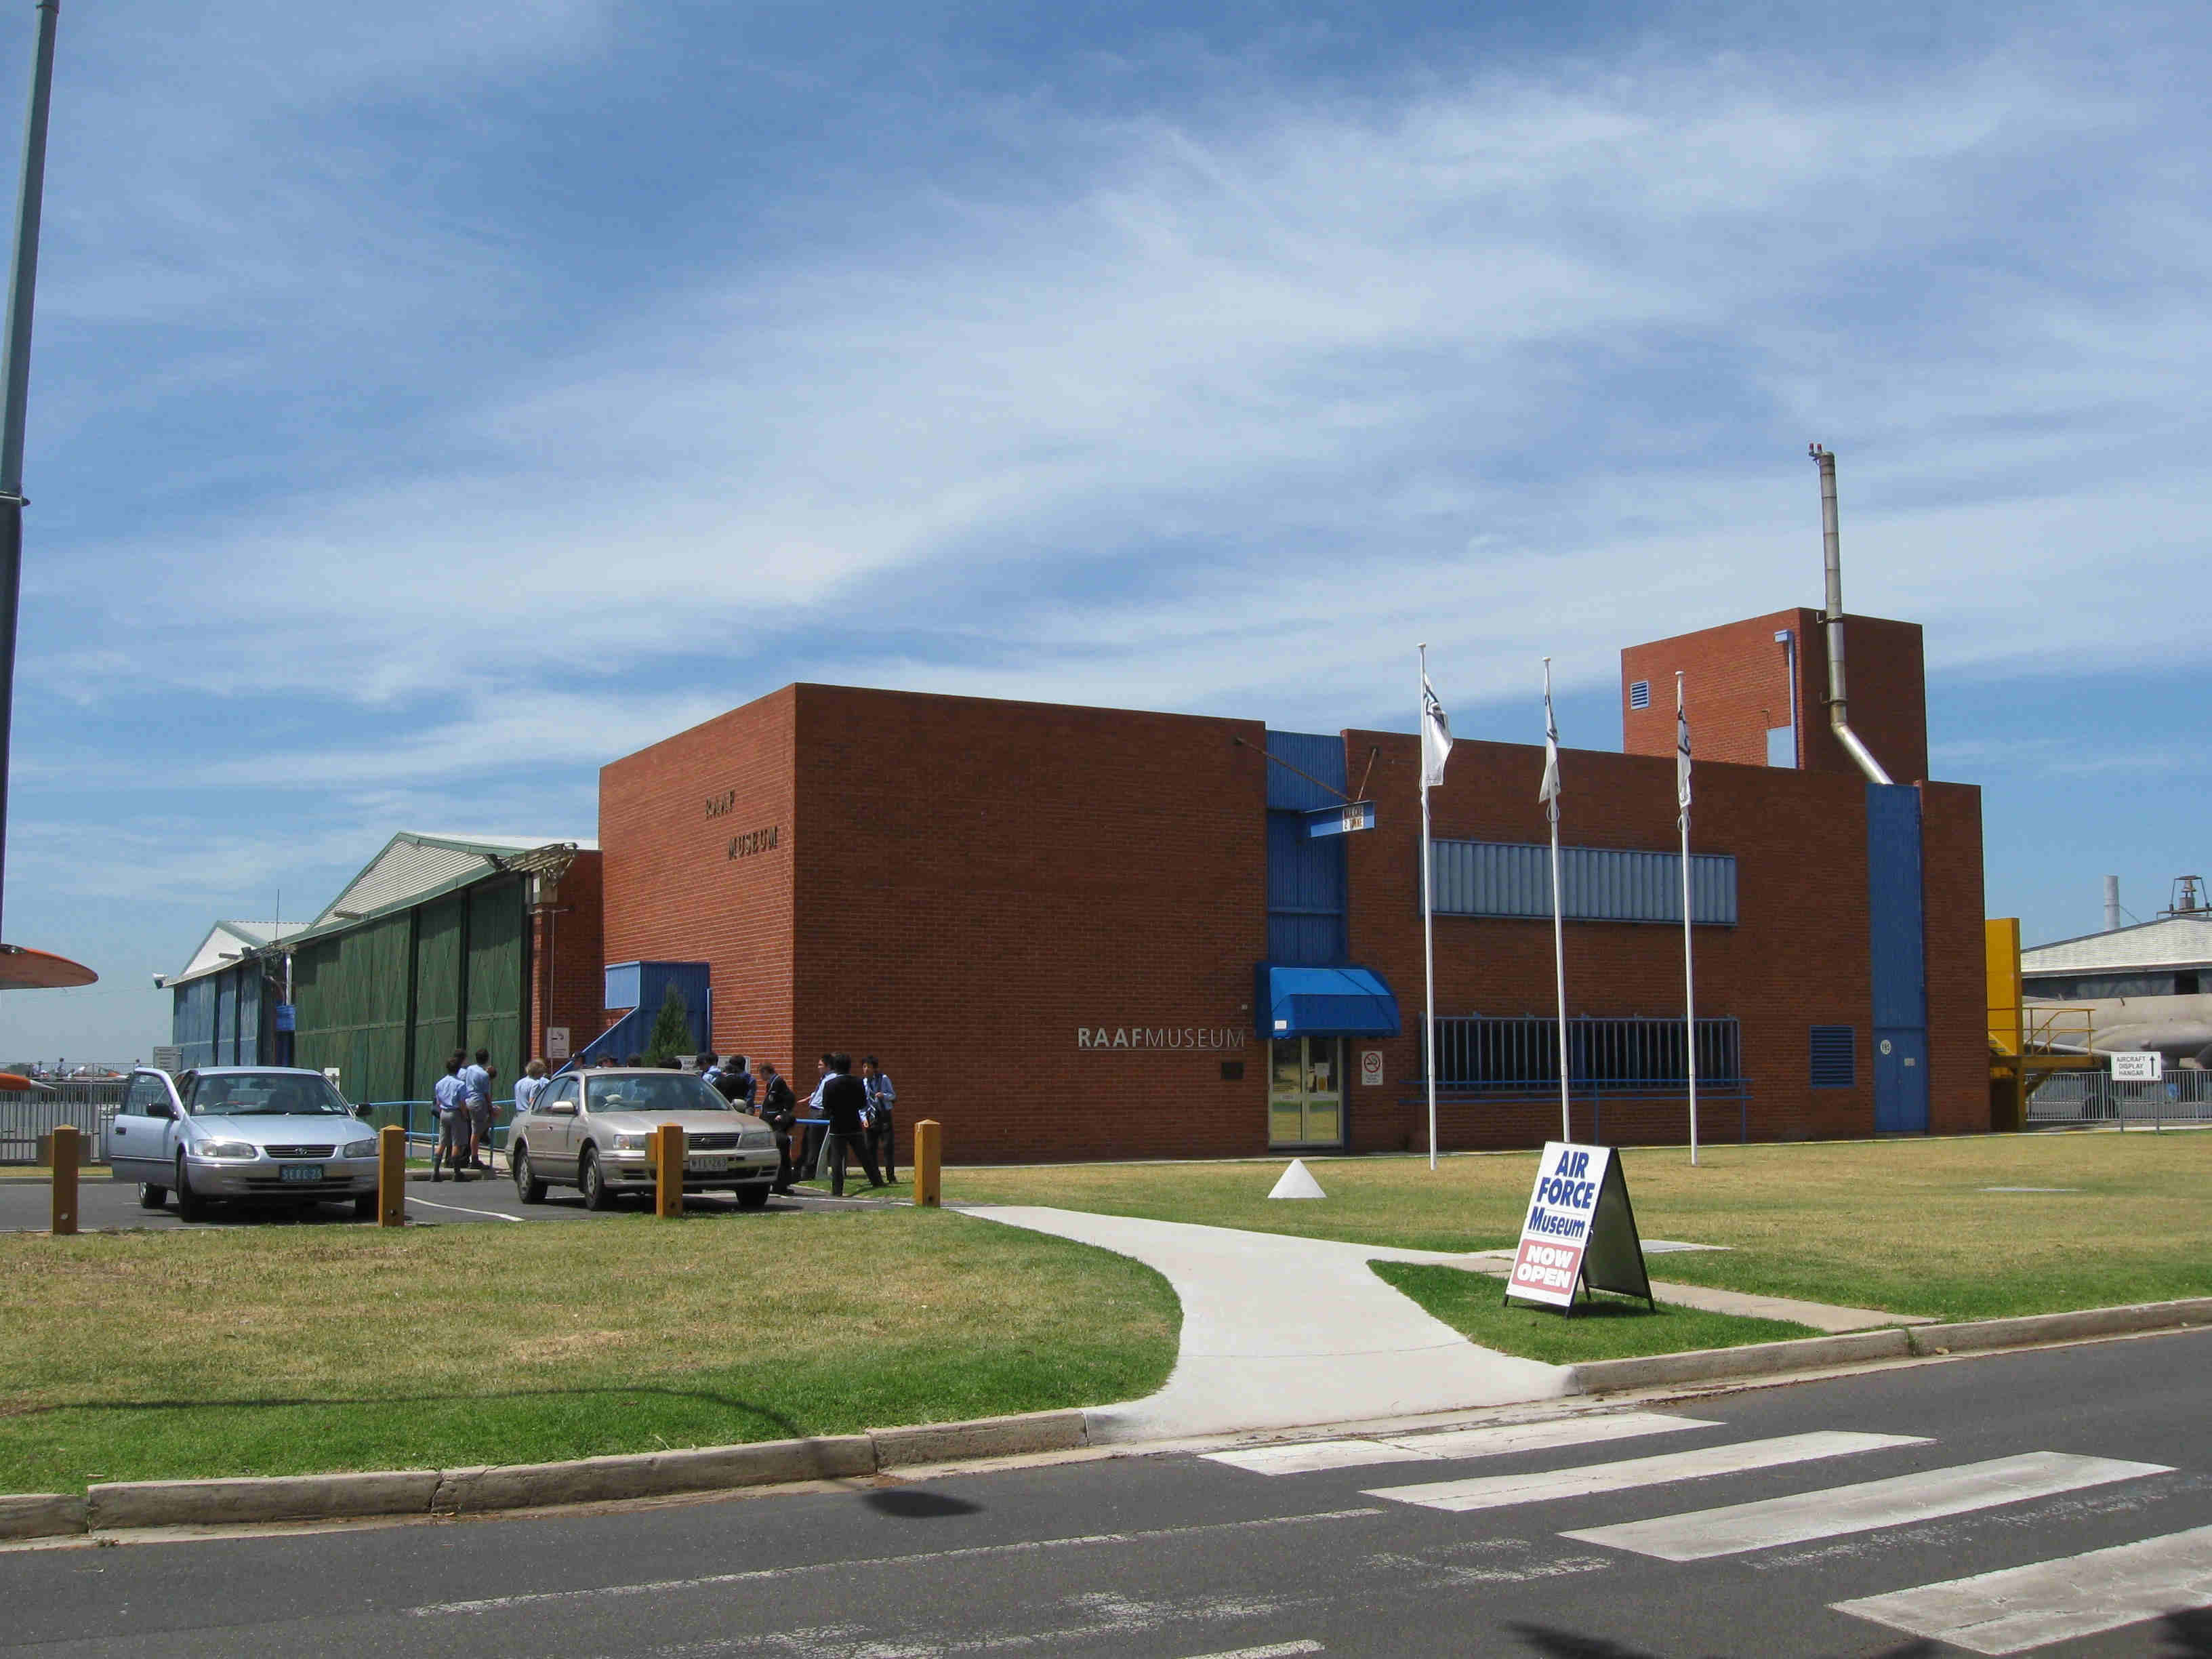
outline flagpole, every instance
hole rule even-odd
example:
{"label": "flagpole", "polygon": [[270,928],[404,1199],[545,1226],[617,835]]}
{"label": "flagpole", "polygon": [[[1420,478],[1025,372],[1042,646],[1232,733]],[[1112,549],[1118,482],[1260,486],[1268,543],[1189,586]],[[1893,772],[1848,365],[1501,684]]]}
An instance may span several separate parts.
{"label": "flagpole", "polygon": [[1425,642],[1419,644],[1419,696],[1417,701],[1422,723],[1422,765],[1420,773],[1422,904],[1424,926],[1425,1014],[1422,1048],[1426,1088],[1430,1170],[1436,1170],[1437,1160],[1436,1063],[1434,1053],[1435,1008],[1433,947],[1432,860],[1427,759],[1428,684],[1425,671]]}
{"label": "flagpole", "polygon": [[[1559,1028],[1559,1056],[1563,1141],[1571,1141],[1569,1048],[1565,996],[1563,908],[1558,801],[1555,793],[1548,805],[1555,957],[1555,981]],[[1555,723],[1552,715],[1551,658],[1543,658],[1547,739],[1556,750]]]}
{"label": "flagpole", "polygon": [[1689,753],[1683,696],[1683,674],[1679,670],[1675,674],[1678,725],[1678,779],[1679,822],[1681,841],[1681,884],[1684,936],[1686,1029],[1687,1066],[1690,1163],[1698,1165],[1698,1081],[1694,1002],[1694,981],[1689,835],[1690,811],[1688,783]]}

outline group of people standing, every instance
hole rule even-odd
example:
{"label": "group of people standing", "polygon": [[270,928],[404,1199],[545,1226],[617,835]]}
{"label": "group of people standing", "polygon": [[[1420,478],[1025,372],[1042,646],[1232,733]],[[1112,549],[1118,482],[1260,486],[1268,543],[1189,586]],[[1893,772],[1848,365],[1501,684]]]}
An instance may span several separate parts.
{"label": "group of people standing", "polygon": [[432,1161],[431,1180],[443,1181],[445,1169],[451,1168],[456,1181],[469,1178],[467,1172],[490,1173],[484,1155],[489,1151],[495,1114],[490,1089],[496,1076],[488,1049],[478,1048],[471,1063],[464,1051],[453,1051],[432,1091],[439,1129]]}
{"label": "group of people standing", "polygon": [[874,1055],[865,1056],[855,1078],[851,1056],[843,1051],[824,1051],[817,1060],[818,1081],[802,1116],[796,1092],[771,1062],[763,1061],[756,1078],[743,1054],[728,1054],[708,1067],[702,1075],[731,1104],[761,1116],[775,1133],[780,1161],[775,1190],[788,1194],[795,1179],[813,1178],[826,1164],[834,1196],[842,1196],[848,1156],[856,1158],[873,1188],[896,1180],[895,1086]]}
{"label": "group of people standing", "polygon": [[[826,1050],[817,1060],[818,1083],[802,1109],[796,1091],[771,1062],[762,1061],[757,1076],[742,1054],[708,1058],[702,1079],[734,1107],[762,1116],[775,1134],[780,1162],[774,1190],[787,1194],[797,1178],[814,1179],[826,1164],[834,1196],[842,1196],[848,1158],[857,1159],[873,1188],[896,1180],[895,1086],[874,1054],[864,1057],[857,1077],[848,1053]],[[433,1091],[438,1127],[430,1178],[441,1182],[448,1168],[457,1181],[490,1172],[487,1160],[496,1111],[491,1093],[497,1074],[487,1048],[477,1049],[471,1062],[464,1051],[454,1051]],[[515,1115],[525,1113],[550,1081],[544,1060],[532,1057],[514,1088]],[[601,1056],[596,1065],[615,1065],[611,1057]]]}

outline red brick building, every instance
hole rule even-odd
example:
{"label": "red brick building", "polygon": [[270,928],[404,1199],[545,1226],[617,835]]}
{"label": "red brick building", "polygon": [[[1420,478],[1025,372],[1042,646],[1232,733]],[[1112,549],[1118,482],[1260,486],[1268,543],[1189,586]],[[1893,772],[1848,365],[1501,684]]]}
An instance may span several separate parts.
{"label": "red brick building", "polygon": [[[796,684],[616,762],[601,772],[605,959],[707,963],[716,1047],[773,1060],[805,1086],[822,1049],[878,1054],[901,1090],[901,1127],[938,1118],[953,1161],[1248,1154],[1278,1146],[1400,1149],[1425,1146],[1418,739],[1393,732],[1282,733],[1255,721]],[[1684,668],[1698,735],[1692,848],[1704,1136],[1728,1140],[1987,1127],[1978,791],[1961,785],[1869,786],[1826,735],[1816,616],[1795,611],[1624,653],[1631,752],[1563,751],[1567,985],[1576,1135],[1610,1141],[1677,1141],[1686,1133],[1681,935],[1672,716],[1673,670]],[[1433,796],[1441,1144],[1446,1148],[1530,1145],[1559,1127],[1541,748],[1462,741]],[[1918,629],[1852,617],[1853,723],[1897,778],[1926,770]],[[1776,712],[1805,737],[1805,764],[1765,764]],[[1376,827],[1335,835],[1340,806],[1366,779]]]}

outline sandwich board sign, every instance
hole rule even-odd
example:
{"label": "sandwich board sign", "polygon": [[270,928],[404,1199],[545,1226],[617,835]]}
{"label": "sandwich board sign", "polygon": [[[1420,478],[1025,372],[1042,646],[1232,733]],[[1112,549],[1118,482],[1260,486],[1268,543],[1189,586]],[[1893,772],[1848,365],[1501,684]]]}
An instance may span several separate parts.
{"label": "sandwich board sign", "polygon": [[1517,1297],[1571,1310],[1578,1285],[1651,1299],[1650,1287],[1621,1165],[1611,1148],[1548,1141],[1544,1147],[1505,1295],[1508,1300]]}

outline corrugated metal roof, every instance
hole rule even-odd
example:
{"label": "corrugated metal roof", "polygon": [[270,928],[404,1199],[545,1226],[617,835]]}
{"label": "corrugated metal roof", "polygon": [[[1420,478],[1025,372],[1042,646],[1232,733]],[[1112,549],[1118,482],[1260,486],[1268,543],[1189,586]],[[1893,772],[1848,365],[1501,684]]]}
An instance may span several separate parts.
{"label": "corrugated metal roof", "polygon": [[405,902],[493,870],[500,858],[556,844],[575,845],[580,850],[596,850],[596,842],[551,836],[520,836],[446,834],[401,831],[363,868],[316,918],[316,927],[348,922]]}
{"label": "corrugated metal roof", "polygon": [[182,970],[166,980],[170,986],[229,967],[246,949],[261,947],[305,931],[308,924],[302,921],[280,929],[278,923],[220,920],[216,922]]}
{"label": "corrugated metal roof", "polygon": [[2173,916],[2022,951],[2021,967],[2024,975],[2203,967],[2212,966],[2212,917]]}

